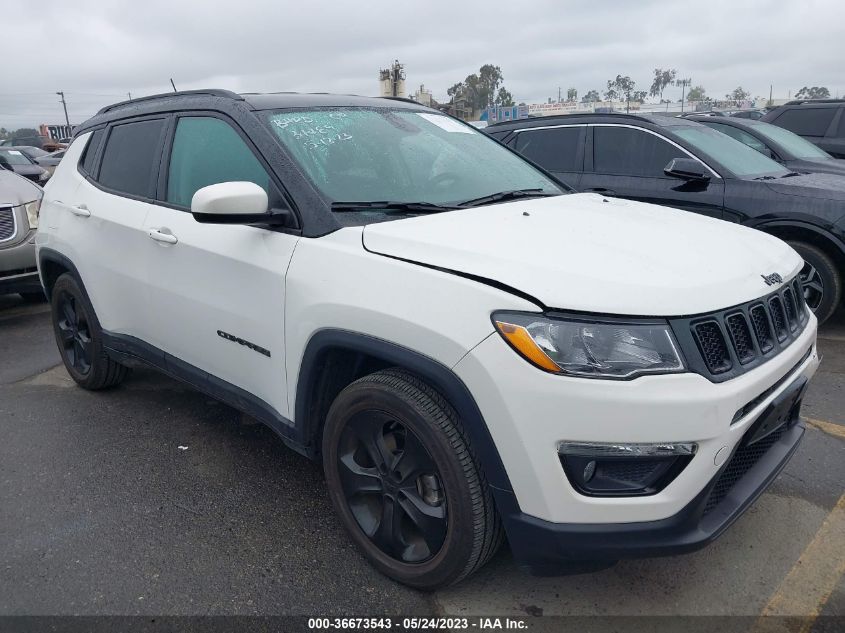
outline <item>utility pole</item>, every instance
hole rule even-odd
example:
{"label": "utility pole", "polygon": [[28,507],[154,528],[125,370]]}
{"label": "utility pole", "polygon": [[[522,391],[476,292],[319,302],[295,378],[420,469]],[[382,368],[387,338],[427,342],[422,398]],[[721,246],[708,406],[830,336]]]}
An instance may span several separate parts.
{"label": "utility pole", "polygon": [[684,106],[685,88],[691,85],[691,78],[684,78],[686,79],[675,80],[675,86],[679,85],[682,87],[681,110],[682,115],[684,111]]}
{"label": "utility pole", "polygon": [[131,101],[132,99],[131,92],[128,92],[127,95],[128,95],[128,99]]}
{"label": "utility pole", "polygon": [[63,91],[58,91],[55,93],[61,97],[61,102],[63,106],[66,122],[68,129],[70,129],[70,125],[69,120],[66,103]]}
{"label": "utility pole", "polygon": [[562,96],[561,95],[561,87],[559,87],[558,92],[558,103],[562,102],[561,101]]}
{"label": "utility pole", "polygon": [[769,101],[768,105],[773,105],[772,97],[773,91],[773,87],[771,83],[770,86],[770,90]]}

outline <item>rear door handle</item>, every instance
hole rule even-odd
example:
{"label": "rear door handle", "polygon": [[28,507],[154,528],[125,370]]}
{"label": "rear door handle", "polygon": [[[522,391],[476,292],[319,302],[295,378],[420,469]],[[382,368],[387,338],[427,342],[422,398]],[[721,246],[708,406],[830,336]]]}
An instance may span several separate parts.
{"label": "rear door handle", "polygon": [[589,188],[582,190],[585,192],[596,193],[601,195],[610,196],[616,196],[616,191],[608,189],[598,187],[600,188]]}
{"label": "rear door handle", "polygon": [[166,229],[164,231],[161,229],[149,229],[149,237],[154,240],[160,242],[168,244],[174,244],[178,243],[178,238]]}
{"label": "rear door handle", "polygon": [[80,217],[90,217],[91,213],[85,204],[81,204],[77,206],[66,204],[60,201],[56,201],[56,205],[57,204],[67,209],[72,213]]}

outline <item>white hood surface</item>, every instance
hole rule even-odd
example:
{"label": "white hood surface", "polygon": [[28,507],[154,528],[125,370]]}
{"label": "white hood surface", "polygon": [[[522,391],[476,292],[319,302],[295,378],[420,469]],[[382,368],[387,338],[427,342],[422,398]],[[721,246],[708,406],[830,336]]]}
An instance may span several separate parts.
{"label": "white hood surface", "polygon": [[774,291],[760,276],[778,273],[786,280],[799,271],[803,262],[794,250],[778,239],[758,231],[685,211],[591,194],[572,194],[518,201],[368,225],[363,232],[364,247],[371,252],[495,281],[530,295],[547,308],[635,316],[677,316],[697,314],[730,307]]}

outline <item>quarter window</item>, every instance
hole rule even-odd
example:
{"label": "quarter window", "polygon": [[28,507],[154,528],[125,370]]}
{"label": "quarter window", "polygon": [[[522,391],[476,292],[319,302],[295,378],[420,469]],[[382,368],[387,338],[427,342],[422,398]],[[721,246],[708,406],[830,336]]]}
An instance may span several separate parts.
{"label": "quarter window", "polygon": [[157,176],[160,152],[159,143],[165,119],[153,119],[114,126],[109,133],[103,155],[98,181],[105,187],[124,193],[137,196],[150,197],[155,175]]}
{"label": "quarter window", "polygon": [[578,153],[582,140],[583,127],[563,127],[549,129],[520,132],[517,137],[516,149],[523,155],[549,171],[558,172],[574,172],[581,171],[581,165],[577,163]]}
{"label": "quarter window", "polygon": [[820,137],[824,136],[836,112],[836,108],[827,107],[825,108],[811,108],[803,107],[799,108],[790,109],[782,113],[775,121],[778,126],[783,127],[801,136],[816,136]]}
{"label": "quarter window", "polygon": [[182,117],[178,121],[170,159],[167,192],[167,201],[178,206],[189,207],[194,193],[205,186],[232,181],[246,181],[255,183],[270,193],[270,179],[267,172],[248,146],[233,128],[222,120],[211,117]]}
{"label": "quarter window", "polygon": [[87,174],[91,175],[93,173],[94,161],[95,157],[105,131],[105,128],[94,131],[89,139],[83,155],[81,166],[83,171]]}
{"label": "quarter window", "polygon": [[606,126],[595,126],[594,131],[594,169],[597,173],[632,176],[665,177],[664,169],[673,158],[684,158],[688,157],[684,152],[666,141],[652,134],[633,128]]}

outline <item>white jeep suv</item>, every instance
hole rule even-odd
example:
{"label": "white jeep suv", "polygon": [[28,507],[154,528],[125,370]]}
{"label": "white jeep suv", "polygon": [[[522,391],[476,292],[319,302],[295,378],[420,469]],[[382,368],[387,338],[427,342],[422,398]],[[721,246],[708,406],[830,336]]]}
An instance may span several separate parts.
{"label": "white jeep suv", "polygon": [[408,585],[431,588],[458,581],[486,563],[506,535],[518,565],[538,573],[596,567],[621,558],[687,552],[714,540],[753,502],[789,460],[804,431],[798,412],[807,382],[817,368],[816,321],[805,305],[798,278],[803,261],[788,245],[764,233],[671,209],[587,194],[575,194],[507,148],[458,120],[408,101],[328,95],[244,95],[212,90],[161,95],[109,106],[81,126],[46,190],[37,242],[40,276],[52,306],[56,339],[69,374],[85,389],[117,386],[132,365],[152,366],[259,419],[302,455],[323,461],[331,501],[352,538],[379,570]]}

